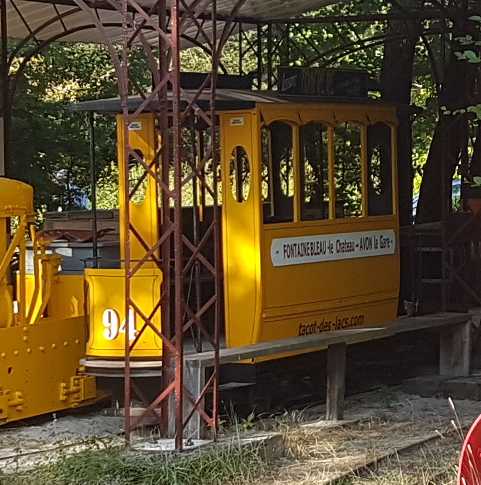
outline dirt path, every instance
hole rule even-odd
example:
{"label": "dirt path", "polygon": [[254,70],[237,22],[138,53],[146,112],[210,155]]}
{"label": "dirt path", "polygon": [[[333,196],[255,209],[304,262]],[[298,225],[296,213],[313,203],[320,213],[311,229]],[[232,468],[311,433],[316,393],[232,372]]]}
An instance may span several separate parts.
{"label": "dirt path", "polygon": [[123,443],[119,435],[122,425],[122,418],[109,416],[97,412],[83,415],[68,415],[56,418],[54,414],[50,419],[38,420],[37,424],[26,424],[13,425],[0,428],[0,468],[3,473],[10,473],[16,470],[34,467],[54,459],[58,455],[71,454],[85,449],[96,448],[100,449],[105,447]]}
{"label": "dirt path", "polygon": [[[456,419],[447,399],[425,398],[409,395],[394,389],[384,389],[348,399],[347,417],[359,421],[343,426],[328,429],[321,427],[301,425],[286,431],[287,453],[277,463],[264,483],[271,485],[318,485],[332,483],[359,485],[376,484],[431,485],[454,484],[456,465],[461,444],[461,438],[450,422]],[[481,403],[470,401],[457,401],[455,406],[459,419],[463,426],[469,425],[481,412]],[[319,414],[323,409],[312,409],[306,416]]]}

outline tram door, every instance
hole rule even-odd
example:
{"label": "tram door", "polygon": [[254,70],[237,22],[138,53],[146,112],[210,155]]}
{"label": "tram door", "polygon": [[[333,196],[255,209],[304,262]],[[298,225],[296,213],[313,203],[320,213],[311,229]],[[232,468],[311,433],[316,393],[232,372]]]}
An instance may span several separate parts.
{"label": "tram door", "polygon": [[253,338],[254,320],[260,302],[256,301],[258,275],[260,271],[260,259],[258,243],[259,211],[255,209],[259,206],[259,161],[256,156],[258,139],[257,132],[257,116],[255,112],[247,112],[223,113],[221,117],[223,193],[222,197],[223,211],[223,240],[226,340],[229,346],[251,343]]}
{"label": "tram door", "polygon": [[[152,329],[147,328],[139,335],[143,322],[140,312],[147,316],[152,315],[151,322],[160,329],[161,321],[160,309],[152,313],[159,300],[162,281],[162,273],[154,263],[149,261],[137,267],[146,252],[144,245],[153,246],[158,239],[158,221],[156,185],[150,176],[144,177],[145,165],[150,166],[155,155],[155,139],[154,118],[152,114],[142,114],[128,126],[129,145],[135,153],[125,160],[123,118],[119,115],[117,119],[118,152],[119,170],[119,189],[121,253],[120,268],[110,269],[89,268],[84,272],[88,290],[88,309],[90,329],[86,355],[93,358],[115,358],[124,357],[125,351],[126,319],[124,302],[125,288],[125,271],[122,267],[124,258],[125,236],[124,218],[126,209],[124,199],[126,192],[134,193],[129,202],[130,220],[131,271],[135,270],[131,280],[131,296],[136,308],[131,306],[129,312],[129,335],[131,342],[138,337],[138,342],[135,349],[132,353],[132,357],[157,358],[161,355],[162,341]],[[128,187],[125,181],[125,170],[128,170]]]}

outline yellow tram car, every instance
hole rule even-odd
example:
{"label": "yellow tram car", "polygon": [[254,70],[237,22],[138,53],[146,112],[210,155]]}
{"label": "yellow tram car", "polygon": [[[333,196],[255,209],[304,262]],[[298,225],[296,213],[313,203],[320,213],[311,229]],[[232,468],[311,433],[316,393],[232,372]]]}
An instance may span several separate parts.
{"label": "yellow tram car", "polygon": [[[232,347],[337,329],[370,325],[394,319],[397,314],[399,290],[399,242],[396,145],[397,120],[395,107],[375,101],[335,102],[331,100],[309,99],[292,101],[271,93],[250,92],[246,108],[229,109],[229,103],[238,106],[245,93],[221,89],[224,109],[218,111],[221,140],[223,274],[224,280],[225,347]],[[125,319],[123,308],[124,275],[122,269],[88,269],[85,274],[89,290],[90,338],[87,345],[85,365],[97,368],[100,359],[121,358],[124,351],[122,323]],[[131,202],[131,219],[144,238],[153,244],[158,239],[157,198],[152,180],[149,176],[142,201]],[[151,163],[157,142],[153,114],[143,113],[129,128],[129,145]],[[158,302],[162,273],[153,267],[140,270],[133,283],[134,298],[146,305],[141,309],[145,314]],[[150,328],[145,330],[132,356],[147,359],[161,357],[161,341]],[[120,202],[123,198],[122,173],[128,163],[119,149],[120,175]],[[132,259],[140,259],[146,251],[133,238]],[[123,118],[117,114],[119,146],[123,146]],[[129,334],[136,336],[135,317],[132,313],[133,328]],[[112,102],[102,109],[113,111]],[[82,109],[90,109],[87,101]],[[161,325],[159,315],[155,323]]]}
{"label": "yellow tram car", "polygon": [[[392,320],[397,315],[400,273],[397,180],[397,124],[396,107],[372,100],[336,100],[219,88],[220,101],[217,110],[221,140],[222,244],[224,295],[224,346],[232,347],[344,328],[364,326]],[[117,246],[120,250],[116,267],[87,268],[72,274],[62,271],[62,260],[47,240],[32,234],[33,271],[27,270],[24,234],[33,221],[32,189],[22,183],[0,179],[0,228],[5,235],[7,219],[21,217],[20,236],[0,237],[0,335],[3,341],[0,358],[0,424],[93,401],[96,396],[95,381],[84,374],[107,375],[113,368],[122,373],[125,343],[124,284],[122,226]],[[151,176],[144,180],[141,197],[130,201],[130,220],[144,239],[153,245],[159,238],[159,198]],[[141,268],[133,278],[131,292],[143,313],[148,315],[159,300],[163,274],[154,264]],[[153,114],[145,111],[129,126],[129,144],[149,165],[154,158],[158,142]],[[163,343],[151,328],[145,328],[133,352],[132,369],[157,361],[160,372]],[[120,220],[124,211],[124,171],[133,169],[129,160],[124,160],[123,119],[117,114]],[[141,260],[146,250],[134,239],[131,246],[131,260]],[[20,264],[16,281],[7,275],[14,255],[18,253]],[[119,112],[118,100],[102,103],[102,111]],[[140,326],[132,309],[130,336],[135,339]],[[98,110],[98,102],[81,102],[79,110]],[[162,324],[159,311],[152,322],[160,328]]]}

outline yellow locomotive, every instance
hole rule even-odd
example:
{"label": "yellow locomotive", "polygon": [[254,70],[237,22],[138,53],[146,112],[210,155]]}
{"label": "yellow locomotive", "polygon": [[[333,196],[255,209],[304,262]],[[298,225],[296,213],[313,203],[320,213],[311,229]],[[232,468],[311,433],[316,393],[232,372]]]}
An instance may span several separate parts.
{"label": "yellow locomotive", "polygon": [[[84,355],[86,336],[82,305],[82,290],[79,298],[72,292],[65,291],[71,285],[57,272],[61,257],[49,253],[43,241],[36,237],[34,226],[33,189],[26,184],[0,177],[0,385],[0,424],[23,419],[33,416],[90,403],[97,397],[95,378],[84,375],[79,368],[80,358]],[[31,274],[27,274],[26,234],[30,231],[34,244],[31,260],[33,268]],[[11,276],[12,263],[18,268],[15,282]],[[10,222],[16,223],[12,228],[12,238],[7,237]],[[62,304],[55,303],[56,298],[61,298]]]}

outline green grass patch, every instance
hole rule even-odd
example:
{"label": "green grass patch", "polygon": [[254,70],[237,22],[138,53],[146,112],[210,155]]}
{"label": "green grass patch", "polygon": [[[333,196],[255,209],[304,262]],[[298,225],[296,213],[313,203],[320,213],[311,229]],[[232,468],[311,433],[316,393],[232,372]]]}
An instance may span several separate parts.
{"label": "green grass patch", "polygon": [[139,484],[158,485],[170,485],[233,484],[238,485],[251,483],[268,469],[264,449],[258,446],[243,446],[233,444],[228,446],[217,446],[183,454],[140,454],[118,449],[93,450],[62,458],[53,463],[25,473],[0,477],[0,485],[135,485]]}

